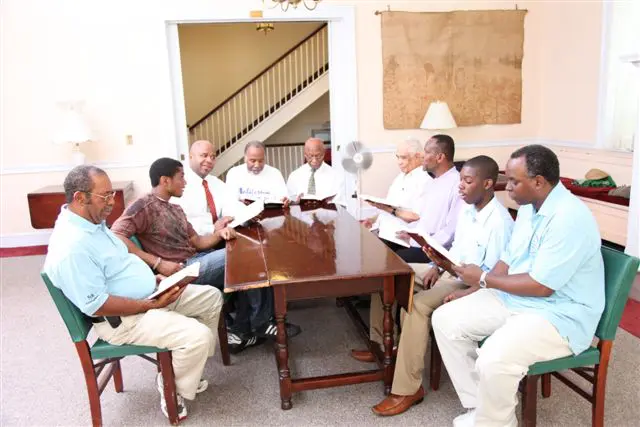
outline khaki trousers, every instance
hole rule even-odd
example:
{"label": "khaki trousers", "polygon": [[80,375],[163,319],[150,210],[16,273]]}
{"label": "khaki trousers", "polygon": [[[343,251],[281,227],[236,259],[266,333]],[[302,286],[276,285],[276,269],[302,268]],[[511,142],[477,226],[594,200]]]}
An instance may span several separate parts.
{"label": "khaki trousers", "polygon": [[[534,311],[512,312],[504,304],[494,289],[481,289],[466,297],[447,303],[433,313],[433,329],[443,361],[462,404],[466,408],[476,408],[475,426],[484,427],[517,426],[515,411],[518,402],[517,393],[519,384],[531,365],[537,362],[569,356],[572,352],[567,342],[550,322]],[[478,349],[478,342],[489,336],[482,347]]]}
{"label": "khaki trousers", "polygon": [[[421,291],[414,296],[412,312],[408,314],[403,310],[404,315],[397,356],[391,394],[408,396],[416,393],[422,383],[424,367],[424,361],[428,346],[431,316],[432,312],[443,304],[443,299],[455,290],[468,288],[461,280],[452,276],[448,273],[444,273],[431,289]],[[420,279],[424,274],[423,270]]]}
{"label": "khaki trousers", "polygon": [[[383,344],[383,317],[384,313],[383,308],[382,298],[379,293],[371,294],[370,317],[370,329],[369,333],[371,341],[378,343],[382,348]],[[415,271],[415,283],[419,288],[423,288],[423,284],[422,279],[425,273],[431,268],[431,264],[421,263],[410,263],[409,266]],[[393,333],[394,343],[398,343],[398,330],[395,318],[397,304],[394,302],[391,312],[394,317],[393,321],[394,329]],[[404,319],[405,311],[401,310],[401,326]]]}
{"label": "khaki trousers", "polygon": [[214,287],[203,285],[188,285],[178,300],[162,309],[154,309],[140,314],[121,317],[123,323],[114,329],[106,321],[94,325],[97,335],[109,343],[117,345],[128,344],[151,346],[172,350],[172,363],[174,371],[177,393],[187,399],[194,399],[196,392],[207,358],[213,356],[216,347],[218,323],[223,300],[221,292]]}

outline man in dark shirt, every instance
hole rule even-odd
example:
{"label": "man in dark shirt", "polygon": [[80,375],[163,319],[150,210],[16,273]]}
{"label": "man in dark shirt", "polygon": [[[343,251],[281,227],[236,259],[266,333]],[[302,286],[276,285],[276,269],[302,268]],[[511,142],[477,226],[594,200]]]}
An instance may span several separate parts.
{"label": "man in dark shirt", "polygon": [[[181,197],[186,183],[182,164],[175,159],[163,158],[157,160],[151,165],[149,173],[153,190],[149,193],[136,200],[112,226],[112,230],[127,246],[129,251],[142,259],[157,273],[167,276],[194,262],[200,262],[200,275],[195,282],[223,289],[224,281],[225,249],[214,249],[222,242],[236,237],[235,230],[226,227],[206,235],[199,235],[193,228],[181,207],[168,201],[172,197]],[[229,335],[230,352],[236,353],[251,345],[257,344],[259,340],[252,331],[268,328],[273,309],[272,302],[269,298],[257,311],[243,310],[237,314]],[[241,302],[252,297],[251,291],[239,293],[238,298]],[[143,248],[138,247],[129,239],[136,235]],[[242,307],[250,305],[240,303]]]}

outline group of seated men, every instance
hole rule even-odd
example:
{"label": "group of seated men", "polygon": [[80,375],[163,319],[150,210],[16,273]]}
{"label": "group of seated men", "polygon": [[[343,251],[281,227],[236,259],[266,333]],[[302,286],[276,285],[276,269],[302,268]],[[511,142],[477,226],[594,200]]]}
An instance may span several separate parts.
{"label": "group of seated men", "polygon": [[[449,273],[441,269],[438,254],[417,245],[404,231],[397,235],[410,246],[384,242],[412,267],[422,290],[415,295],[412,312],[401,311],[401,332],[396,334],[396,364],[391,394],[371,409],[380,416],[397,415],[424,399],[422,376],[431,326],[457,395],[467,412],[455,418],[454,426],[515,426],[518,384],[533,363],[579,353],[589,347],[604,306],[604,271],[598,227],[588,208],[559,182],[559,162],[552,150],[536,144],[514,151],[506,166],[507,192],[520,206],[516,222],[494,196],[499,166],[488,156],[478,156],[466,161],[459,173],[453,163],[455,147],[452,137],[436,134],[423,145],[411,139],[400,144],[396,154],[401,172],[390,186],[387,201],[397,209],[374,203],[380,214],[362,222],[365,227],[374,229],[391,215],[423,234],[431,236],[462,262]],[[344,196],[342,176],[324,162],[324,143],[313,138],[304,143],[305,164],[291,173],[287,183],[278,169],[265,165],[265,147],[259,141],[247,144],[244,164],[230,169],[225,183],[209,175],[215,162],[214,147],[206,140],[191,145],[188,166],[167,157],[155,161],[150,167],[151,192],[132,203],[109,230],[104,223],[114,204],[114,193],[108,175],[94,166],[80,166],[70,172],[64,182],[67,204],[62,209],[50,241],[45,271],[79,309],[91,318],[99,337],[114,344],[140,344],[172,349],[180,416],[186,416],[185,398],[191,400],[208,386],[202,375],[206,359],[213,354],[222,302],[220,290],[224,285],[224,244],[237,235],[228,225],[244,200],[277,199],[287,204],[298,202],[303,194]],[[267,288],[239,293],[234,318],[229,317],[229,343],[236,352],[275,335],[272,296]],[[146,299],[155,289],[157,281],[198,260],[201,264],[199,283],[170,291],[155,300]],[[382,305],[378,293],[371,296],[370,339],[382,345]],[[351,356],[364,363],[376,361],[369,350],[353,350]],[[288,336],[299,334],[299,326],[287,324]],[[159,375],[162,411],[167,414]],[[130,240],[136,235],[142,247]]]}

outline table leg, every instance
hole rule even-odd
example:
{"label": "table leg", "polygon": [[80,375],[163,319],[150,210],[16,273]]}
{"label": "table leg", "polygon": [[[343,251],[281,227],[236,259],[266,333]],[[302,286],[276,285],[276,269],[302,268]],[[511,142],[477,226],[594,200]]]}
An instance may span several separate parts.
{"label": "table leg", "polygon": [[286,329],[285,322],[287,305],[286,302],[286,290],[284,286],[274,286],[275,315],[277,327],[276,345],[275,343],[276,355],[276,360],[278,369],[281,401],[281,409],[287,410],[292,408],[291,395],[292,397],[292,387],[289,367],[288,364],[288,353]]}
{"label": "table leg", "polygon": [[384,355],[383,363],[384,377],[384,391],[386,396],[390,393],[393,379],[394,367],[392,362],[393,340],[393,319],[391,311],[393,302],[395,298],[395,285],[394,276],[384,277],[383,292],[383,333]]}

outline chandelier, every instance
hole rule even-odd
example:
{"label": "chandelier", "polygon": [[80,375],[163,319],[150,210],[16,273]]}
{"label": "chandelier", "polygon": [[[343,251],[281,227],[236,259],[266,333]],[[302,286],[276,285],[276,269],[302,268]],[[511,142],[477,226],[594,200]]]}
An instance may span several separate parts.
{"label": "chandelier", "polygon": [[263,4],[266,2],[272,3],[274,5],[270,8],[274,8],[280,5],[282,11],[287,11],[290,5],[293,9],[297,9],[300,4],[304,5],[306,9],[310,10],[314,10],[318,4],[321,0],[263,0]]}
{"label": "chandelier", "polygon": [[259,31],[263,31],[265,35],[269,32],[273,30],[274,30],[274,24],[272,23],[268,23],[264,22],[262,23],[258,23],[256,26],[256,30]]}

